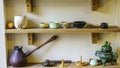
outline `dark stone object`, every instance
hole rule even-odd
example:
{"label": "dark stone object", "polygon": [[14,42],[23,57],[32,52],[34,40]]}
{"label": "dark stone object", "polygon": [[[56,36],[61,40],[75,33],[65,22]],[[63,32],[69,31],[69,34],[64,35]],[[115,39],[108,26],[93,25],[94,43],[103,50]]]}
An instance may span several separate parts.
{"label": "dark stone object", "polygon": [[55,66],[55,63],[53,62],[48,61],[50,60],[45,60],[45,62],[43,62],[40,64],[46,67],[50,67]]}

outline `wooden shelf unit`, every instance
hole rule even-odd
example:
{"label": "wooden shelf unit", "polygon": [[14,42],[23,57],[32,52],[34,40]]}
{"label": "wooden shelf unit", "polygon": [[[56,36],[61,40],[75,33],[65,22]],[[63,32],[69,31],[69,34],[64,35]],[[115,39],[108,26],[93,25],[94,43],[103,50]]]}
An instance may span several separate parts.
{"label": "wooden shelf unit", "polygon": [[[96,43],[98,37],[98,33],[104,33],[115,32],[119,32],[120,30],[119,28],[113,28],[105,29],[95,28],[87,29],[89,28],[79,29],[74,28],[66,29],[44,29],[39,28],[35,29],[6,29],[5,32],[6,34],[11,33],[28,33],[28,43],[32,44],[33,42],[33,38],[32,34],[35,33],[92,33],[92,39],[93,43]],[[95,67],[91,66],[84,66],[78,67],[73,64],[70,65],[66,68],[104,68],[103,66],[93,66]],[[44,67],[39,64],[30,64],[30,66],[20,67],[21,68],[50,68],[48,67]],[[33,0],[26,0],[26,6],[27,12],[32,12],[32,5],[31,1]],[[91,4],[92,5],[91,9],[94,11],[96,11],[98,7],[99,6],[97,6],[99,2],[97,1],[99,0],[90,0],[92,1]],[[112,65],[114,66],[106,66],[105,68],[116,68],[120,68],[120,65],[114,65],[116,66]],[[8,68],[15,68],[17,67],[8,66]],[[50,67],[53,68],[59,68],[59,66],[55,67]]]}

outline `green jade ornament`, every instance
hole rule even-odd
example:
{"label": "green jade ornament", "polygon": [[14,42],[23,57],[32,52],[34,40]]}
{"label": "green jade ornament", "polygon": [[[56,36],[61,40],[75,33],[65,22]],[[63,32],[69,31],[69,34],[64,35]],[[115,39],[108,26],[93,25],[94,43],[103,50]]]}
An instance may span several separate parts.
{"label": "green jade ornament", "polygon": [[101,47],[101,51],[99,50],[98,49],[95,53],[96,56],[98,56],[102,64],[105,66],[106,63],[109,62],[111,63],[111,66],[114,62],[115,64],[118,57],[118,54],[116,52],[112,52],[112,47],[110,45],[112,44],[107,41],[105,41],[105,44]]}

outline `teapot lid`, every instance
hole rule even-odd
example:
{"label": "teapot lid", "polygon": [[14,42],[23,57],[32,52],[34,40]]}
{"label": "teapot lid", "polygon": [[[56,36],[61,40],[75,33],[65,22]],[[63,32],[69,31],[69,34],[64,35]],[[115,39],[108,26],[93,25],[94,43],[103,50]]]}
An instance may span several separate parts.
{"label": "teapot lid", "polygon": [[14,46],[14,50],[18,50],[22,49],[22,46]]}
{"label": "teapot lid", "polygon": [[110,51],[111,52],[112,51],[112,47],[110,45],[112,44],[107,41],[105,41],[105,43],[101,48],[102,51]]}

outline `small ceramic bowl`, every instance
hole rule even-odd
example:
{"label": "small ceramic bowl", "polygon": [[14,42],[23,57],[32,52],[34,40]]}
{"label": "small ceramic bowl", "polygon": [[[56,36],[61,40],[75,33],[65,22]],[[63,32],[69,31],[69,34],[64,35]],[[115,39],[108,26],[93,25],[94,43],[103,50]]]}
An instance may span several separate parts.
{"label": "small ceramic bowl", "polygon": [[84,21],[74,21],[73,24],[74,27],[79,28],[83,28],[86,24],[86,22]]}
{"label": "small ceramic bowl", "polygon": [[48,28],[49,26],[49,24],[47,23],[40,23],[40,27],[43,28]]}
{"label": "small ceramic bowl", "polygon": [[62,28],[67,29],[65,28],[70,28],[72,24],[73,23],[67,22],[62,22],[61,24]]}

